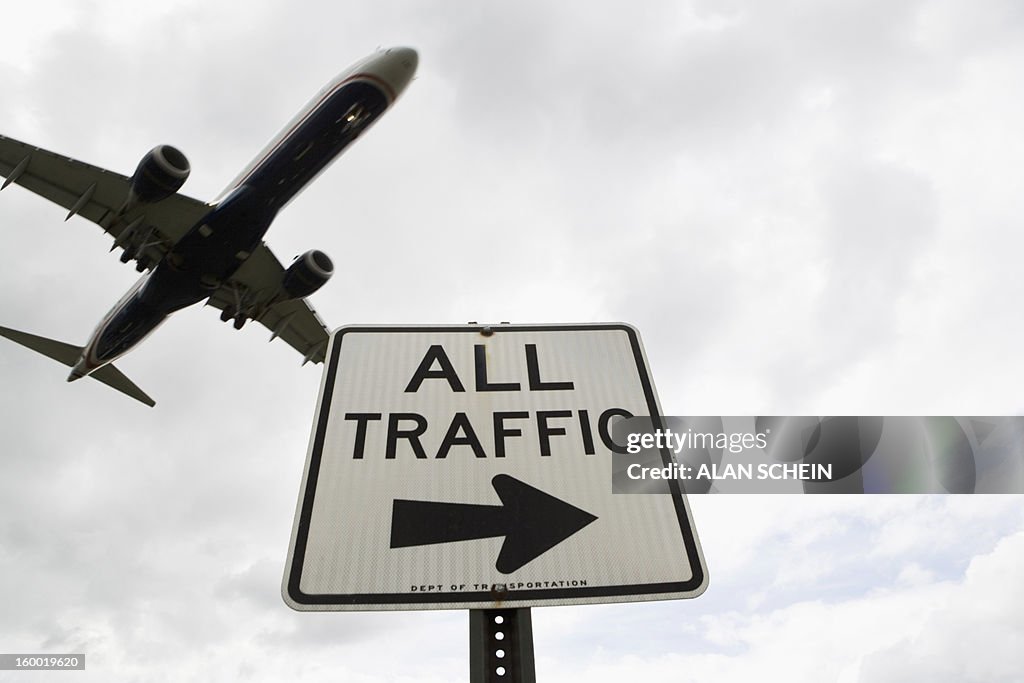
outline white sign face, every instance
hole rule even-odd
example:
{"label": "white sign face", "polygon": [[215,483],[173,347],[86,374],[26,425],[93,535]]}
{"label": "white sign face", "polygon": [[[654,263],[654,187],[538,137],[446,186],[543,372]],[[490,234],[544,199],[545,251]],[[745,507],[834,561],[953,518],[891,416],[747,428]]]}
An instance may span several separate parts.
{"label": "white sign face", "polygon": [[345,327],[332,335],[282,587],[286,603],[297,610],[346,610],[522,607],[696,597],[706,588],[707,574],[686,501],[677,488],[664,495],[612,494],[612,424],[625,417],[661,414],[637,331],[624,324],[518,326]]}

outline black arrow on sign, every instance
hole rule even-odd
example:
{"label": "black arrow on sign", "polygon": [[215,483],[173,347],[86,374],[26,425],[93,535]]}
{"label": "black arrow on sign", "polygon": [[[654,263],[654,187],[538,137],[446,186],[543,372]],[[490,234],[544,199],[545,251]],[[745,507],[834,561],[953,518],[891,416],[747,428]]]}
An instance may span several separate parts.
{"label": "black arrow on sign", "polygon": [[594,521],[597,517],[505,474],[499,474],[492,479],[492,486],[502,502],[499,506],[421,501],[397,499],[393,501],[390,548],[398,548],[506,536],[496,563],[496,569],[503,574],[512,573]]}

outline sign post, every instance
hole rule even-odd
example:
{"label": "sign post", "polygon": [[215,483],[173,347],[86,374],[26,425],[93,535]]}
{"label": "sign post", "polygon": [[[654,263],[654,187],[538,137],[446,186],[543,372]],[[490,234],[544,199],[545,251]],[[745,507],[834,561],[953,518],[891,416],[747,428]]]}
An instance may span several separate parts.
{"label": "sign post", "polygon": [[534,657],[531,610],[527,608],[501,610],[497,609],[470,610],[470,683],[535,683],[536,679]]}

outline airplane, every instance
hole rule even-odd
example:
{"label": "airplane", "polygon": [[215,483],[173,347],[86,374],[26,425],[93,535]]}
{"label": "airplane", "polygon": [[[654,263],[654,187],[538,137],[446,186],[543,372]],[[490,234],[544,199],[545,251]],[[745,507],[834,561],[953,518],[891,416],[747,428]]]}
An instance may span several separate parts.
{"label": "airplane", "polygon": [[238,329],[253,318],[271,331],[271,341],[279,337],[303,355],[303,363],[324,361],[328,330],[305,298],[325,284],[333,272],[333,261],[322,251],[310,249],[285,269],[262,240],[278,212],[386,111],[412,80],[419,62],[416,51],[404,46],[377,51],[330,81],[211,204],[178,193],[191,171],[185,155],[170,145],[158,145],[145,155],[129,178],[0,135],[0,175],[6,178],[0,189],[15,183],[68,209],[67,220],[78,214],[94,222],[115,239],[110,251],[121,248],[121,262],[135,261],[138,272],[147,271],[100,322],[83,348],[0,326],[0,335],[71,367],[68,382],[89,376],[151,407],[156,403],[112,364],[141,342],[174,312],[204,300],[221,311],[220,318]]}

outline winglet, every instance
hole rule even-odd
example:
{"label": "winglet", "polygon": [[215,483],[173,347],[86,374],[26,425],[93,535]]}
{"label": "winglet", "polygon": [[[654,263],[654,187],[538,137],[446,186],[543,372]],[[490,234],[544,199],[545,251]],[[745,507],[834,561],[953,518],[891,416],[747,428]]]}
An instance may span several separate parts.
{"label": "winglet", "polygon": [[[28,348],[57,361],[69,367],[74,367],[81,355],[82,348],[69,344],[0,326],[0,335]],[[155,401],[137,386],[111,363],[88,375],[99,381],[151,407],[155,405]]]}

